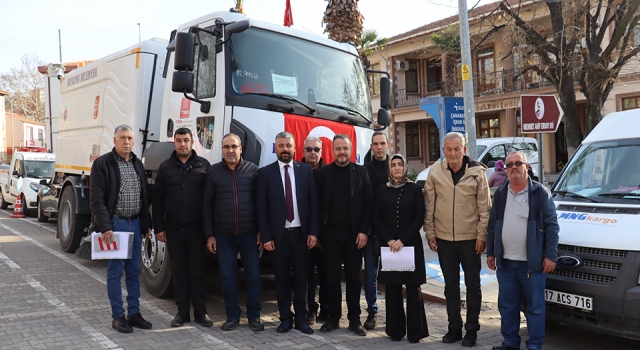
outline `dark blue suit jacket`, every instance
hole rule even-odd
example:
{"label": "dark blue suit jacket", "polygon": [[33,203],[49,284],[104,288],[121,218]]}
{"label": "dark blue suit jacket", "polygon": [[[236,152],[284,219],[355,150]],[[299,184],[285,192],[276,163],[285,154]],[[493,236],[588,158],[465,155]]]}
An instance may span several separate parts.
{"label": "dark blue suit jacket", "polygon": [[[274,241],[277,247],[283,239],[286,219],[286,206],[284,189],[278,161],[259,169],[256,184],[256,208],[259,228],[262,242]],[[318,196],[314,176],[311,166],[293,160],[298,211],[300,218],[302,231],[304,235],[318,236],[319,228],[319,207]]]}

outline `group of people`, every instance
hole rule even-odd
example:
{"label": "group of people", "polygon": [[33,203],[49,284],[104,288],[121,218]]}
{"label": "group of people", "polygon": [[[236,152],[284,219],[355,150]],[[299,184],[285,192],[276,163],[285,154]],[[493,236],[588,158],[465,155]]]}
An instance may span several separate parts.
{"label": "group of people", "polygon": [[[433,165],[423,189],[409,179],[406,159],[400,154],[388,155],[389,143],[386,133],[374,132],[371,141],[372,160],[363,166],[351,162],[352,140],[346,135],[334,135],[332,146],[334,161],[326,165],[322,158],[322,141],[314,136],[304,140],[302,163],[295,160],[296,139],[287,131],[276,134],[274,148],[278,160],[261,168],[242,157],[241,138],[231,132],[222,138],[222,161],[212,165],[192,149],[194,138],[189,128],[178,128],[174,135],[175,152],[158,169],[153,191],[153,220],[149,216],[144,166],[132,151],[134,131],[124,124],[115,130],[113,151],[98,158],[92,166],[91,197],[92,223],[107,243],[113,239],[113,231],[134,232],[133,250],[139,253],[142,237],[150,234],[152,224],[158,241],[165,242],[170,255],[178,312],[170,326],[179,327],[190,321],[190,310],[193,306],[194,321],[207,328],[214,325],[206,311],[204,279],[205,248],[217,255],[227,319],[220,328],[231,331],[241,323],[236,265],[240,254],[246,285],[246,315],[252,331],[265,330],[260,318],[261,307],[260,249],[271,252],[280,322],[276,332],[284,333],[294,328],[308,335],[315,332],[310,326],[322,320],[321,333],[339,329],[342,312],[342,272],[344,267],[348,329],[360,337],[377,326],[377,284],[385,284],[386,332],[394,342],[406,338],[413,344],[429,335],[420,286],[427,281],[421,232],[423,225],[429,248],[438,254],[445,282],[449,329],[441,341],[472,347],[476,343],[482,299],[480,285],[481,253],[487,250],[489,268],[498,269],[499,299],[504,343],[493,349],[508,350],[519,347],[519,308],[521,291],[526,297],[530,349],[540,349],[544,338],[544,274],[553,271],[557,254],[557,221],[549,190],[527,177],[525,155],[516,151],[507,156],[508,181],[497,190],[492,208],[484,165],[467,156],[464,135],[453,132],[444,136],[444,158]],[[152,328],[140,313],[140,255],[134,253],[132,259],[108,260],[107,287],[112,310],[113,328],[120,332],[132,332],[132,327]],[[388,247],[391,253],[413,246],[415,267],[412,271],[387,271],[380,264],[380,247]],[[466,323],[461,319],[460,264],[464,272],[467,291]],[[367,319],[361,323],[360,295],[362,287],[360,275],[363,258]],[[119,283],[125,269],[128,307],[126,318]],[[406,309],[403,304],[403,285],[406,292]],[[319,284],[318,303],[314,293]]]}

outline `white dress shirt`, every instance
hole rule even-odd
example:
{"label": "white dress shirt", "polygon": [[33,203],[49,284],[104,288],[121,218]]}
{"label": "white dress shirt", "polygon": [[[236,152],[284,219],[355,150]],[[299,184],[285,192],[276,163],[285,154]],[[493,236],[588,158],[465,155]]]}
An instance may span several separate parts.
{"label": "white dress shirt", "polygon": [[294,162],[292,161],[288,164],[278,160],[283,188],[283,192],[286,201],[286,195],[285,172],[285,165],[289,165],[288,173],[290,178],[292,194],[294,214],[294,218],[292,222],[285,220],[285,228],[289,228],[300,227],[301,223],[298,210],[296,190],[295,173],[293,168]]}

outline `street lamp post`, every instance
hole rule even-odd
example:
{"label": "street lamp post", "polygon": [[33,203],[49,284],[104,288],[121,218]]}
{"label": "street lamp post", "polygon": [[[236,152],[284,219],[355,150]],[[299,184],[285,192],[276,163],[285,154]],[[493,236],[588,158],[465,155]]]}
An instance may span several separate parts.
{"label": "street lamp post", "polygon": [[139,42],[141,42],[141,30],[140,23],[137,23],[137,24],[139,31]]}

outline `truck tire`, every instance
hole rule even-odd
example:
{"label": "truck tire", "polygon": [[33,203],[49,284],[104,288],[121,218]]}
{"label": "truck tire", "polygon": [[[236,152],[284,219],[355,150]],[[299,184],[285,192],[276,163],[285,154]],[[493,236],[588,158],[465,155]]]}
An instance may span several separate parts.
{"label": "truck tire", "polygon": [[76,214],[76,203],[73,188],[70,186],[64,189],[59,204],[59,215],[57,225],[57,229],[61,247],[63,251],[70,253],[74,253],[79,246],[82,238],[85,234],[84,229],[90,225],[90,216]]}
{"label": "truck tire", "polygon": [[154,231],[153,230],[151,234],[147,239],[143,239],[142,246],[141,279],[148,293],[159,298],[165,298],[172,297],[174,293],[170,258],[165,243],[161,242],[156,239]]}
{"label": "truck tire", "polygon": [[38,201],[37,204],[37,221],[40,222],[47,222],[49,218],[46,216],[44,212],[40,201]]}
{"label": "truck tire", "polygon": [[0,209],[7,209],[10,204],[4,200],[4,194],[0,194],[1,199],[0,200]]}
{"label": "truck tire", "polygon": [[23,213],[26,216],[24,217],[28,217],[32,216],[33,213],[27,207],[27,203],[24,194],[21,194],[21,202]]}

